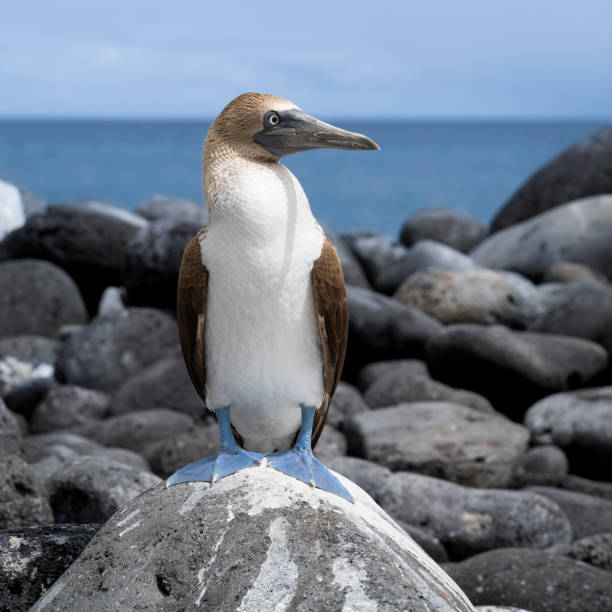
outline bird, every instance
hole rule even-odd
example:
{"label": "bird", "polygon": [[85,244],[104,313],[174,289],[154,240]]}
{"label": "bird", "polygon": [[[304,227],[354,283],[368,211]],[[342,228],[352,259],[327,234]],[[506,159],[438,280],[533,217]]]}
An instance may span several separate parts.
{"label": "bird", "polygon": [[348,315],[345,287],[339,255],[314,216],[300,182],[280,160],[286,155],[322,148],[373,150],[380,149],[372,139],[316,119],[286,99],[269,94],[245,93],[230,101],[213,122],[206,137],[202,153],[202,177],[204,197],[208,210],[208,222],[185,248],[180,267],[177,294],[177,316],[182,352],[191,381],[207,408],[215,414],[221,437],[220,452],[180,468],[168,480],[169,485],[195,481],[214,482],[240,470],[262,464],[351,501],[352,497],[334,474],[311,454],[323,430],[332,397],[339,382],[347,347]]}

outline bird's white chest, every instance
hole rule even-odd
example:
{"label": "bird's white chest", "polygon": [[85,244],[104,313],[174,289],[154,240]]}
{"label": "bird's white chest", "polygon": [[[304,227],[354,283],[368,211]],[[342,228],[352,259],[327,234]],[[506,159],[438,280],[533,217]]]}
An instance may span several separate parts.
{"label": "bird's white chest", "polygon": [[318,325],[315,313],[311,275],[314,262],[320,255],[325,235],[313,217],[300,184],[286,168],[277,164],[269,168],[249,168],[232,177],[227,189],[218,193],[206,234],[201,239],[202,260],[209,272],[205,345],[207,380],[207,401],[210,409],[230,404],[232,423],[243,436],[251,440],[292,437],[300,423],[300,402],[320,406],[323,395],[322,357]]}

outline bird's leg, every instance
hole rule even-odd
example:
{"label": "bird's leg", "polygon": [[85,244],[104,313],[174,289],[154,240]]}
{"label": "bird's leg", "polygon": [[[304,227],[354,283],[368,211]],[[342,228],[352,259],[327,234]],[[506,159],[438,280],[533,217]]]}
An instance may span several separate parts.
{"label": "bird's leg", "polygon": [[291,450],[278,452],[271,454],[266,457],[267,464],[277,470],[313,486],[335,494],[352,502],[354,501],[351,495],[335,476],[319,461],[312,455],[311,441],[315,407],[301,404],[302,418],[302,424],[295,445]]}
{"label": "bird's leg", "polygon": [[245,468],[253,467],[259,464],[264,455],[259,453],[247,452],[236,443],[230,424],[230,406],[224,406],[215,411],[218,422],[221,442],[219,455],[208,457],[189,464],[175,472],[168,480],[169,486],[185,482],[201,481],[213,483],[222,478]]}

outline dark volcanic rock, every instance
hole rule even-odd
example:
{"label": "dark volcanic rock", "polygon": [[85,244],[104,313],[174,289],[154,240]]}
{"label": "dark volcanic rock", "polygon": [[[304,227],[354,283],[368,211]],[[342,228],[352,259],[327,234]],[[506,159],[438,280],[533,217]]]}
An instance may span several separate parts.
{"label": "dark volcanic rock", "polygon": [[563,261],[570,261],[586,265],[608,277],[612,277],[612,242],[610,238],[612,231],[612,195],[601,195],[568,203],[492,235],[472,251],[471,255],[478,264],[488,268],[512,270],[534,280],[541,279],[552,264]]}
{"label": "dark volcanic rock", "polygon": [[530,490],[547,497],[557,503],[562,509],[570,521],[574,538],[612,531],[612,501],[573,491],[567,491],[551,487],[529,487]]}
{"label": "dark volcanic rock", "polygon": [[362,268],[357,258],[341,236],[329,227],[324,227],[325,233],[328,238],[333,244],[339,256],[342,268],[344,278],[346,285],[352,285],[370,290],[370,285]]}
{"label": "dark volcanic rock", "polygon": [[97,449],[101,448],[101,445],[94,441],[82,436],[67,432],[51,432],[42,434],[32,435],[24,438],[24,457],[28,463],[34,463],[42,459],[48,455],[48,447],[61,446],[73,450],[77,455],[86,454]]}
{"label": "dark volcanic rock", "polygon": [[82,426],[73,430],[78,434],[88,437],[105,446],[121,447],[141,452],[151,443],[184,432],[193,425],[193,420],[186,415],[163,409],[156,409],[132,412],[108,418],[100,422]]}
{"label": "dark volcanic rock", "polygon": [[378,503],[396,519],[431,529],[444,545],[452,559],[461,559],[481,551],[508,546],[543,548],[570,543],[571,529],[568,519],[557,504],[549,499],[530,491],[510,491],[494,489],[475,489],[422,475],[400,472],[389,477],[379,494]]}
{"label": "dark volcanic rock", "polygon": [[332,401],[327,418],[327,423],[341,430],[345,421],[353,415],[368,411],[370,410],[369,406],[365,403],[359,391],[353,386],[345,382],[341,381],[338,386],[334,395]]}
{"label": "dark volcanic rock", "polygon": [[187,242],[193,238],[202,227],[200,223],[187,220],[166,220],[152,222],[134,234],[127,244],[125,261],[122,275],[123,283],[127,290],[129,302],[134,305],[144,305],[175,310],[178,275],[183,252]]}
{"label": "dark volcanic rock", "polygon": [[20,454],[22,450],[22,436],[18,422],[14,413],[8,410],[3,400],[0,397],[0,449],[11,454]]}
{"label": "dark volcanic rock", "polygon": [[43,214],[36,214],[29,217],[25,225],[8,235],[0,247],[0,257],[15,259],[27,257],[50,260],[63,268],[75,279],[84,297],[90,312],[94,312],[104,288],[111,285],[119,286],[127,241],[137,230],[147,225],[147,221],[139,216],[110,205],[91,201],[49,206]]}
{"label": "dark volcanic rock", "polygon": [[102,528],[77,560],[38,604],[46,611],[130,609],[188,610],[197,609],[218,611],[283,609],[292,610],[400,610],[421,612],[424,600],[432,610],[444,612],[473,610],[469,602],[449,579],[392,520],[352,483],[344,481],[356,500],[355,505],[271,469],[265,467],[242,470],[215,483],[188,483],[167,488],[160,486],[132,501]]}
{"label": "dark volcanic rock", "polygon": [[70,335],[63,347],[57,363],[58,376],[63,382],[103,391],[113,391],[131,377],[140,372],[156,361],[177,351],[178,343],[178,334],[176,322],[165,313],[158,310],[146,308],[131,308],[118,317],[98,317],[80,331]]}
{"label": "dark volcanic rock", "polygon": [[57,579],[74,561],[99,529],[101,525],[55,525],[35,526],[6,530],[0,532],[0,600],[0,612],[26,612],[52,585]]}
{"label": "dark volcanic rock", "polygon": [[50,477],[46,484],[49,491],[49,498],[56,523],[97,523],[106,521],[114,512],[133,498],[160,482],[160,478],[149,472],[138,470],[103,457],[84,456],[75,459]]}
{"label": "dark volcanic rock", "polygon": [[176,198],[159,195],[154,195],[151,199],[144,202],[137,207],[134,212],[150,221],[164,220],[179,221],[186,221],[197,224],[201,227],[207,222],[208,218],[207,209],[203,206],[192,201],[181,198]]}
{"label": "dark volcanic rock", "polygon": [[519,468],[528,473],[547,475],[553,477],[564,477],[568,472],[569,465],[568,460],[564,452],[556,446],[548,445],[536,447],[529,449],[522,459]]}
{"label": "dark volcanic rock", "polygon": [[439,335],[443,328],[439,323],[418,309],[407,306],[393,299],[371,291],[349,286],[347,292],[349,311],[349,343],[345,368],[345,376],[350,380],[365,364],[376,361],[409,357],[422,357],[425,352],[425,346],[429,340]]}
{"label": "dark volcanic rock", "polygon": [[364,398],[368,405],[373,408],[392,406],[406,402],[433,401],[445,401],[473,408],[483,412],[493,412],[493,406],[483,397],[470,391],[455,389],[432,379],[426,372],[420,373],[414,368],[396,368],[381,376],[367,388],[364,394]]}
{"label": "dark volcanic rock", "polygon": [[363,489],[376,501],[379,499],[381,492],[385,487],[388,479],[392,476],[392,472],[388,468],[373,462],[358,458],[345,456],[346,457],[334,457],[326,464],[329,468],[343,475]]}
{"label": "dark volcanic rock", "polygon": [[76,285],[64,271],[49,262],[31,259],[25,259],[0,263],[0,336],[12,336],[22,334],[49,336],[55,336],[63,324],[86,322],[87,315],[83,301]]}
{"label": "dark volcanic rock", "polygon": [[141,452],[151,467],[152,471],[163,478],[166,478],[185,465],[199,460],[204,457],[215,456],[220,451],[219,430],[216,423],[210,425],[195,427],[182,432],[148,444]]}
{"label": "dark volcanic rock", "polygon": [[98,421],[107,415],[109,400],[108,394],[76,386],[59,386],[50,390],[44,399],[33,412],[31,422],[31,433],[42,433],[76,426]]}
{"label": "dark volcanic rock", "polygon": [[448,561],[448,555],[444,547],[438,538],[430,530],[400,521],[397,522],[424,551],[433,559],[439,563]]}
{"label": "dark volcanic rock", "polygon": [[605,570],[612,571],[612,532],[608,532],[584,537],[576,540],[566,547],[563,547],[559,552],[573,558]]}
{"label": "dark volcanic rock", "polygon": [[487,397],[496,409],[516,420],[521,420],[525,410],[537,400],[552,393],[585,385],[607,367],[608,361],[607,352],[597,344],[581,339],[528,332],[513,331],[501,326],[481,326],[473,324],[451,325],[431,340],[427,348],[427,362],[433,377],[452,386],[470,389]]}
{"label": "dark volcanic rock", "polygon": [[530,218],[552,208],[576,199],[599,194],[612,193],[612,127],[606,127],[571,146],[534,173],[517,191],[496,215],[492,222],[492,231],[496,231]]}
{"label": "dark volcanic rock", "polygon": [[505,487],[509,482],[515,467],[526,450],[529,435],[527,430],[521,426],[510,422],[501,416],[479,412],[469,408],[445,402],[416,402],[359,414],[345,422],[344,429],[349,445],[349,453],[386,466],[393,470],[409,470],[479,487]]}
{"label": "dark volcanic rock", "polygon": [[557,394],[547,397],[533,405],[525,414],[525,423],[537,444],[553,444],[563,449],[569,458],[570,472],[596,479],[612,480],[612,472],[610,467],[612,460],[612,387],[602,387]]}
{"label": "dark volcanic rock", "polygon": [[415,359],[397,359],[395,360],[384,360],[371,363],[363,367],[358,376],[357,385],[361,392],[364,392],[379,379],[393,375],[394,379],[403,376],[410,378],[414,376],[427,376],[429,375],[426,363],[423,361]]}
{"label": "dark volcanic rock", "polygon": [[331,458],[346,455],[347,448],[347,444],[345,436],[331,425],[327,424],[324,429],[320,437],[314,450],[314,455],[326,465]]}
{"label": "dark volcanic rock", "polygon": [[540,290],[544,307],[543,313],[529,327],[533,331],[579,337],[590,340],[602,345],[608,352],[612,351],[612,291],[610,287],[596,281],[591,280],[557,285],[541,285]]}
{"label": "dark volcanic rock", "polygon": [[456,564],[446,564],[445,568],[464,590],[474,604],[497,604],[515,606],[534,612],[609,612],[612,608],[612,593],[609,573],[572,559],[546,552],[537,550],[507,548],[483,553]]}
{"label": "dark volcanic rock", "polygon": [[52,515],[43,486],[26,463],[19,456],[0,450],[0,464],[2,468],[0,472],[0,529],[19,527],[25,525],[52,523]]}
{"label": "dark volcanic rock", "polygon": [[205,421],[213,418],[196,392],[187,372],[183,358],[179,356],[171,356],[157,362],[129,379],[113,394],[109,412],[114,415],[149,409],[168,409],[187,414],[198,420]]}
{"label": "dark volcanic rock", "polygon": [[390,266],[403,259],[407,252],[404,246],[398,243],[391,237],[370,231],[361,231],[348,234],[343,234],[342,238],[356,256],[374,290],[382,291],[385,284],[380,282],[380,278]]}
{"label": "dark volcanic rock", "polygon": [[433,240],[450,246],[462,252],[467,252],[477,245],[487,234],[488,228],[478,220],[457,210],[439,207],[429,207],[418,210],[406,220],[402,226],[400,237],[401,242],[408,247],[421,240]]}
{"label": "dark volcanic rock", "polygon": [[457,323],[502,324],[515,328],[524,329],[534,322],[542,312],[540,293],[532,283],[518,275],[481,269],[477,270],[454,271],[430,269],[410,275],[400,286],[393,297],[407,305],[419,308],[442,323],[447,324]]}

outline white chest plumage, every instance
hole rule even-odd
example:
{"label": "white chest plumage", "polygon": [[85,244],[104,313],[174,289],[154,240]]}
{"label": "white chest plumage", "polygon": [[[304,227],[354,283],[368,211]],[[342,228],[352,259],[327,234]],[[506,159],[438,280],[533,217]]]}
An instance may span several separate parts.
{"label": "white chest plumage", "polygon": [[207,404],[212,409],[231,404],[231,422],[243,438],[245,448],[262,452],[288,448],[301,422],[300,403],[320,406],[323,396],[323,375],[321,346],[312,290],[311,274],[314,262],[320,255],[325,237],[311,211],[301,185],[288,169],[279,164],[264,164],[243,161],[221,169],[222,179],[216,182],[208,228],[200,240],[203,263],[209,271],[205,342]]}

